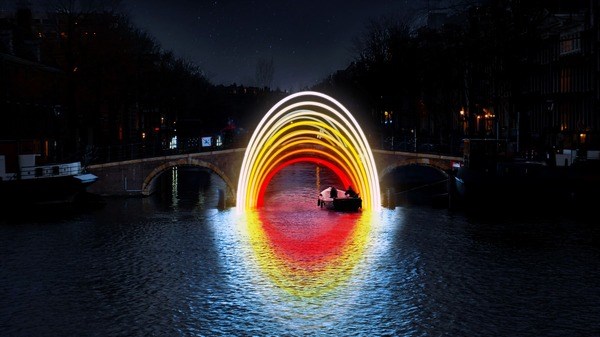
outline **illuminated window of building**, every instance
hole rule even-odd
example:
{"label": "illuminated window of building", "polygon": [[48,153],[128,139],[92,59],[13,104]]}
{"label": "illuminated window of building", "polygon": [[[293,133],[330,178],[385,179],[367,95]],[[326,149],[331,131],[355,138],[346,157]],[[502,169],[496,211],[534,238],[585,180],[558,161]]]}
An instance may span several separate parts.
{"label": "illuminated window of building", "polygon": [[[493,133],[494,129],[495,115],[493,109],[494,108],[483,108],[483,112],[484,112],[483,116],[484,122],[485,131],[489,133]],[[478,118],[480,117],[479,115]]]}
{"label": "illuminated window of building", "polygon": [[578,33],[573,33],[571,34],[565,34],[560,37],[560,55],[565,55],[580,52],[581,48],[581,40]]}
{"label": "illuminated window of building", "polygon": [[393,121],[393,112],[391,111],[384,111],[384,124],[391,124]]}
{"label": "illuminated window of building", "polygon": [[571,91],[572,81],[572,74],[571,69],[567,68],[563,69],[561,69],[560,76],[560,92],[566,93]]}

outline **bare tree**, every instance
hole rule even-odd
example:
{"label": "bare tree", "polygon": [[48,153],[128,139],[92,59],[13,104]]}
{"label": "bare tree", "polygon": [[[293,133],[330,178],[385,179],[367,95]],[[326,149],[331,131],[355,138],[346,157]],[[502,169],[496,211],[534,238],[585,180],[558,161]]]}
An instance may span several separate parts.
{"label": "bare tree", "polygon": [[76,17],[82,15],[101,12],[115,12],[119,7],[121,3],[121,0],[44,0],[43,5],[48,12],[60,13],[74,16]]}
{"label": "bare tree", "polygon": [[383,16],[377,19],[373,19],[369,21],[363,34],[354,38],[352,50],[357,56],[357,62],[379,63],[379,64],[390,61],[392,54],[395,40],[408,38],[410,33],[410,26],[404,18],[400,16]]}
{"label": "bare tree", "polygon": [[272,84],[273,80],[274,72],[274,62],[272,57],[269,59],[261,58],[257,61],[255,77],[256,85],[263,88],[270,88]]}

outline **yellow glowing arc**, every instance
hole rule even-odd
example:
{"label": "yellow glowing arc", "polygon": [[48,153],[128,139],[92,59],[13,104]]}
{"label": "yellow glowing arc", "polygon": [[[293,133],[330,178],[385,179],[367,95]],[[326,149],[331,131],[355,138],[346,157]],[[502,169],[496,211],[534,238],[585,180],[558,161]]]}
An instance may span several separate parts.
{"label": "yellow glowing arc", "polygon": [[[286,108],[281,112],[274,117],[281,116],[276,123],[273,125],[275,129],[279,128],[284,124],[293,123],[297,120],[312,120],[316,122],[323,120],[329,124],[335,129],[337,129],[336,126],[342,127],[342,124],[333,118],[329,116],[317,113],[311,110],[303,109],[291,110],[293,109]],[[283,112],[287,112],[290,111],[292,112],[288,114],[283,116]]]}
{"label": "yellow glowing arc", "polygon": [[[263,119],[259,125],[260,128],[262,124],[262,129],[259,131],[257,139],[258,139],[258,143],[254,143],[256,132],[253,136],[248,147],[247,151],[251,151],[250,157],[254,156],[257,151],[261,151],[261,149],[268,148],[268,141],[271,137],[273,132],[280,128],[281,126],[290,122],[291,115],[292,117],[307,115],[311,111],[302,109],[294,110],[296,108],[304,106],[304,102],[289,105],[278,112],[268,120],[266,120],[269,113]],[[323,114],[319,114],[320,117],[328,117]],[[293,112],[287,116],[285,114],[289,113],[291,111]],[[306,103],[312,103],[311,101]],[[265,125],[263,125],[263,121]]]}
{"label": "yellow glowing arc", "polygon": [[[292,141],[288,143],[286,147],[279,147],[277,142],[273,147],[277,149],[273,154],[269,156],[269,160],[258,163],[256,170],[257,174],[253,176],[253,180],[250,182],[252,186],[262,186],[265,176],[281,162],[289,157],[293,157],[299,154],[316,154],[325,159],[330,158],[332,162],[335,162],[344,172],[348,172],[351,179],[360,192],[365,186],[359,183],[357,187],[357,179],[360,175],[356,170],[360,169],[355,165],[356,161],[351,161],[339,151],[337,147],[327,146],[328,152],[310,148],[305,148],[298,150],[290,150],[298,145],[309,145],[307,144],[324,145],[316,139],[296,138],[292,137]],[[258,200],[258,189],[253,189],[249,200]],[[316,131],[305,131],[311,133],[316,134]],[[280,138],[280,142],[286,140]]]}
{"label": "yellow glowing arc", "polygon": [[[324,144],[315,138],[298,137],[294,137],[296,133],[309,134],[317,136],[318,132],[313,130],[308,130],[304,131],[296,131],[289,134],[291,141],[284,138],[279,139],[268,151],[268,161],[258,160],[256,167],[257,174],[253,177],[260,181],[250,181],[251,185],[261,186],[265,176],[277,165],[273,164],[269,165],[274,159],[276,163],[282,162],[281,158],[286,158],[291,157],[286,155],[281,156],[286,152],[297,146],[313,144],[325,147],[342,160],[336,162],[344,171],[348,172],[351,179],[356,185],[359,182],[355,179],[365,172],[361,171],[361,167],[357,165],[358,155],[354,152],[353,156],[346,156],[336,147]],[[297,152],[293,152],[294,154],[305,153],[318,153],[324,156],[326,152],[310,148],[309,151]],[[354,187],[362,190],[365,186],[359,185]],[[282,142],[286,142],[286,146],[280,146]],[[256,192],[252,194],[252,200],[254,199]],[[343,150],[348,151],[344,147]],[[337,158],[332,156],[332,159]],[[323,127],[327,127],[325,124]]]}
{"label": "yellow glowing arc", "polygon": [[[269,142],[272,142],[272,138],[269,140],[268,140],[265,147],[267,148],[271,147],[268,145],[273,145]],[[261,152],[259,152],[259,157],[262,156]],[[339,137],[339,131],[337,136]],[[265,145],[265,143],[261,144],[264,145]],[[323,125],[319,126],[322,127],[322,126]],[[254,184],[249,184],[252,185]],[[264,147],[263,148],[264,150]],[[260,163],[260,160],[259,161]]]}
{"label": "yellow glowing arc", "polygon": [[[350,133],[339,120],[344,121],[341,114],[340,114],[335,110],[328,106],[318,102],[306,101],[305,102],[293,104],[283,109],[273,116],[273,119],[276,119],[273,126],[274,129],[278,129],[282,124],[286,124],[290,122],[294,122],[296,119],[312,117],[311,119],[315,120],[322,119],[335,129],[339,128],[343,128],[345,133],[350,135]],[[326,110],[339,117],[339,119],[331,118],[333,117],[323,113],[305,109],[295,109],[295,108],[304,106],[308,104]],[[346,122],[346,126],[350,128],[352,127]]]}
{"label": "yellow glowing arc", "polygon": [[[336,121],[330,121],[330,124],[326,124],[313,116],[318,116],[317,114],[307,110],[296,110],[289,114],[281,116],[281,113],[274,116],[274,118],[278,117],[276,121],[269,130],[269,133],[263,134],[263,141],[257,145],[260,148],[269,150],[274,144],[275,140],[288,130],[303,125],[309,127],[311,126],[309,122],[303,121],[301,120],[304,119],[310,120],[316,126],[321,125],[334,125],[333,128],[335,134],[340,138],[341,133],[337,131],[333,122]],[[263,151],[259,151],[257,159],[260,162],[265,153]],[[285,111],[289,111],[289,109],[284,109]]]}
{"label": "yellow glowing arc", "polygon": [[[329,111],[345,122],[350,128],[353,125],[346,119],[344,119],[342,115],[331,107],[321,103],[317,102],[310,101],[306,101],[305,104],[310,104],[319,108]],[[358,149],[364,153],[371,153],[365,138],[363,142],[353,142],[353,146]],[[356,125],[357,129],[364,138],[362,131],[354,119],[344,107],[340,105],[346,112],[350,118]],[[350,139],[354,140],[360,138],[355,135]],[[368,173],[377,175],[377,171]],[[375,166],[373,160],[373,169]],[[329,116],[325,116],[326,119]],[[353,134],[350,131],[349,134]],[[376,204],[379,205],[379,202]],[[378,182],[376,185],[378,186]],[[363,160],[363,158],[360,159]]]}
{"label": "yellow glowing arc", "polygon": [[[344,164],[348,164],[341,162],[340,159],[332,155],[328,152],[312,149],[299,149],[297,150],[291,151],[279,157],[275,160],[269,163],[269,166],[264,169],[264,172],[270,172],[281,163],[286,161],[287,159],[295,157],[296,155],[305,154],[311,154],[318,155],[319,158],[323,158],[325,160],[330,159],[330,162],[336,163],[343,171],[348,171],[352,169]],[[257,182],[257,186],[261,186],[264,181],[266,177],[266,174],[260,177],[261,180]],[[253,198],[258,198],[258,194],[257,191],[251,194]],[[361,185],[358,185],[358,191],[360,191]]]}
{"label": "yellow glowing arc", "polygon": [[[359,155],[354,149],[345,147],[343,135],[336,130],[330,130],[338,136],[334,137],[328,134],[322,134],[317,131],[309,129],[304,130],[288,131],[304,125],[309,126],[313,124],[325,129],[330,129],[328,125],[320,122],[314,122],[310,123],[306,121],[301,121],[293,125],[287,125],[282,128],[271,138],[264,151],[260,152],[256,160],[256,166],[259,170],[265,163],[265,158],[270,159],[274,150],[280,152],[294,145],[302,145],[302,143],[288,141],[298,137],[303,140],[306,139],[301,135],[309,134],[307,135],[321,136],[332,141],[332,143],[343,149],[346,155],[354,159],[354,164],[359,159]],[[320,142],[318,145],[334,148],[327,144]]]}
{"label": "yellow glowing arc", "polygon": [[[274,167],[271,162],[281,162],[275,157],[284,151],[309,144],[321,146],[332,155],[325,156],[338,164],[345,163],[342,168],[351,179],[357,182],[362,190],[363,206],[372,209],[380,208],[379,182],[373,156],[363,131],[349,111],[334,99],[321,93],[308,91],[290,95],[274,105],[259,123],[249,142],[242,164],[238,183],[237,204],[240,209],[256,208],[257,194],[260,184]],[[315,137],[318,141],[307,141],[306,134]],[[328,103],[316,102],[314,97]],[[270,147],[281,147],[275,151]],[[308,100],[294,101],[308,97]]]}

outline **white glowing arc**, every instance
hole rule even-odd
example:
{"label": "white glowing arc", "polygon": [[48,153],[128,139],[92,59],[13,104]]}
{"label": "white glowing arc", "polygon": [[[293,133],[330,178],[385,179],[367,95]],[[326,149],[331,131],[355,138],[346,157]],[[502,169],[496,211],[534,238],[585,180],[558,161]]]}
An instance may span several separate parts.
{"label": "white glowing arc", "polygon": [[[280,161],[272,155],[281,153],[269,147],[275,145],[290,144],[297,148],[302,145],[302,141],[307,135],[313,137],[320,136],[322,144],[331,151],[337,153],[340,159],[348,163],[354,177],[360,180],[360,184],[367,202],[362,206],[377,210],[381,205],[378,174],[372,152],[364,133],[355,119],[343,105],[328,95],[312,91],[306,91],[290,95],[275,104],[260,121],[250,140],[245,153],[241,167],[236,198],[237,208],[241,210],[255,207],[258,184],[266,173],[265,168],[273,168],[272,163]],[[288,132],[291,123],[298,123],[295,127],[300,126],[305,128]],[[328,104],[321,103],[310,99],[316,97],[326,100]],[[307,99],[289,104],[291,100],[307,97]],[[320,110],[314,111],[306,107],[313,107]],[[314,141],[307,141],[306,144],[314,144]]]}

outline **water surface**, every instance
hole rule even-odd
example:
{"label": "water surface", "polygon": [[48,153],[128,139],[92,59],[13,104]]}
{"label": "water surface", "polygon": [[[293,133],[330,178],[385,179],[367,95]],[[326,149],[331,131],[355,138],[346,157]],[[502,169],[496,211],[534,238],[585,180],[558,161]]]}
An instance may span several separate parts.
{"label": "water surface", "polygon": [[336,181],[311,166],[298,165],[282,171],[269,188],[267,208],[255,212],[239,213],[236,208],[217,209],[219,191],[225,184],[214,175],[181,169],[166,176],[161,193],[149,198],[108,198],[104,208],[60,216],[0,220],[0,336],[205,336],[230,335],[433,336],[600,336],[600,234],[597,226],[565,215],[548,217],[541,215],[523,217],[504,212],[500,216],[475,218],[443,209],[402,206],[377,212],[337,213],[317,208],[315,192]]}

